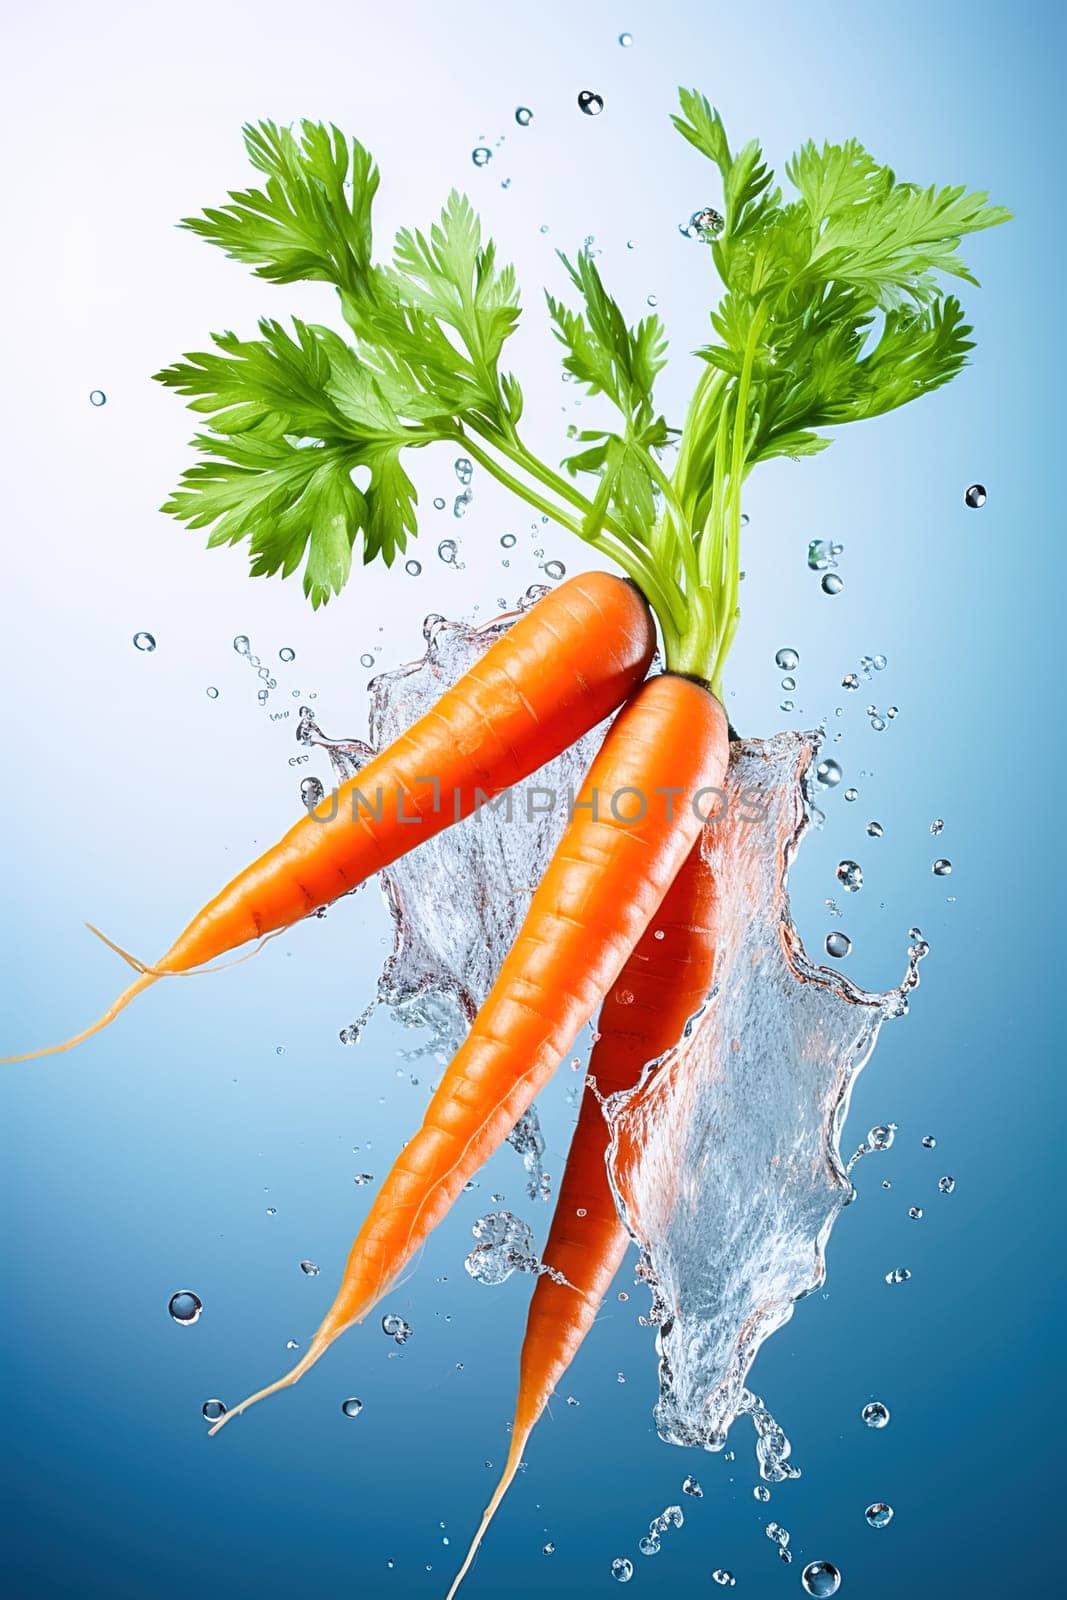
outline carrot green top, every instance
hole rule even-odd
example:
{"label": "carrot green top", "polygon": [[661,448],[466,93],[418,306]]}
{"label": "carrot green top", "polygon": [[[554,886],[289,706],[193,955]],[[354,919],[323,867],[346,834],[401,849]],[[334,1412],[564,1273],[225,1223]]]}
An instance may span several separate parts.
{"label": "carrot green top", "polygon": [[521,313],[514,269],[500,263],[468,200],[454,191],[430,231],[400,230],[390,264],[373,260],[371,213],[380,175],[368,151],[334,127],[304,121],[298,133],[268,122],[245,127],[245,148],[265,182],[183,224],[277,284],[313,279],[335,285],[349,336],[316,324],[262,320],[257,340],[215,334],[213,352],[192,354],[157,375],[211,420],[193,442],[199,455],[164,508],[194,527],[211,527],[210,545],[250,541],[253,575],[302,572],[305,592],[316,607],[345,586],[358,542],[364,560],[392,561],[417,531],[415,488],[404,468],[404,450],[450,440],[524,500],[614,561],[640,585],[658,615],[669,667],[706,677],[720,694],[724,662],[738,622],[742,484],[758,461],[816,453],[830,442],[821,429],[886,412],[943,385],[961,369],[972,346],[958,299],[944,292],[940,274],[974,281],[956,250],[962,236],[1008,218],[982,194],[901,183],[856,142],[802,146],[785,168],[796,195],[786,201],[755,140],[732,152],[719,114],[696,92],[682,91],[674,126],[720,172],[723,216],[709,208],[694,219],[693,231],[708,247],[724,291],[711,317],[712,341],[696,352],[696,387],[680,429],[657,410],[653,385],[666,360],[666,334],[657,315],[629,327],[588,251],[562,261],[579,308],[547,294],[548,314],[569,372],[591,393],[605,396],[618,414],[615,428],[578,433],[579,450],[556,469],[537,458],[521,437],[522,390],[500,359]]}

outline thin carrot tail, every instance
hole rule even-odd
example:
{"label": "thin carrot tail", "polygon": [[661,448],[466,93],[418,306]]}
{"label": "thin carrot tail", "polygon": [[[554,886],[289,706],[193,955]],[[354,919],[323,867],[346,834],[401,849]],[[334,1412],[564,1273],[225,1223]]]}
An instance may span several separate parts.
{"label": "thin carrot tail", "polygon": [[247,1397],[236,1406],[226,1411],[209,1430],[209,1436],[214,1436],[229,1422],[259,1402],[286,1388],[293,1386],[315,1364],[335,1340],[352,1325],[353,1320],[358,1321],[368,1312],[364,1311],[360,1316],[331,1326],[323,1325],[319,1329],[301,1360],[288,1372],[271,1384]]}
{"label": "thin carrot tail", "polygon": [[63,1042],[9,1058],[0,1058],[0,1065],[24,1062],[64,1052],[70,1049],[104,1029],[139,994],[159,980],[160,974],[147,969],[141,971],[135,981],[118,997],[107,1011],[89,1027]]}
{"label": "thin carrot tail", "polygon": [[474,1536],[463,1563],[448,1592],[446,1600],[453,1600],[472,1565],[481,1543],[493,1518],[517,1473],[522,1459],[522,1455],[530,1436],[530,1429],[513,1433],[505,1468]]}

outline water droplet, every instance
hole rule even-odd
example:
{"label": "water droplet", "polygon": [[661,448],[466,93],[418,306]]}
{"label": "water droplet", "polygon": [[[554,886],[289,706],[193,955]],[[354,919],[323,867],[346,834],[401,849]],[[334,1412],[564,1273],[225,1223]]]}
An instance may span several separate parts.
{"label": "water droplet", "polygon": [[894,1285],[906,1282],[910,1280],[911,1274],[910,1269],[899,1267],[888,1272],[885,1276],[885,1280],[887,1284]]}
{"label": "water droplet", "polygon": [[514,547],[517,541],[514,534],[507,533],[502,535],[499,542],[501,546],[506,549],[510,549]]}
{"label": "water droplet", "polygon": [[921,1137],[921,1143],[923,1148],[931,1150],[935,1148],[937,1142],[935,1136],[928,1134]]}
{"label": "water droplet", "polygon": [[893,1508],[886,1503],[876,1502],[868,1506],[864,1514],[869,1526],[876,1529],[881,1529],[888,1526],[894,1515]]}
{"label": "water droplet", "polygon": [[206,690],[207,697],[213,700],[219,698],[219,691],[217,687],[213,686],[209,686]]}
{"label": "water droplet", "polygon": [[463,519],[473,499],[472,491],[468,487],[455,497],[453,504],[453,514],[456,519]]}
{"label": "water droplet", "polygon": [[890,1412],[888,1407],[880,1401],[871,1401],[861,1409],[861,1418],[868,1427],[874,1429],[882,1429],[887,1425],[890,1419]]}
{"label": "water droplet", "polygon": [[661,1551],[661,1542],[658,1536],[651,1533],[641,1538],[638,1547],[641,1554],[647,1557],[656,1556]]}
{"label": "water droplet", "polygon": [[517,124],[523,127],[529,126],[533,119],[533,113],[530,108],[523,106],[518,106],[515,111],[515,120]]}
{"label": "water droplet", "polygon": [[618,42],[620,46],[624,48],[631,48],[634,42],[633,37],[627,30],[619,34]]}
{"label": "water droplet", "polygon": [[320,1272],[319,1266],[308,1258],[300,1261],[300,1269],[303,1274],[309,1276],[317,1276]]}
{"label": "water droplet", "polygon": [[594,117],[600,115],[604,107],[603,98],[596,92],[589,90],[582,90],[578,96],[578,105],[580,110],[588,116]]}
{"label": "water droplet", "polygon": [[632,1562],[625,1558],[615,1558],[611,1564],[611,1575],[617,1582],[624,1583],[630,1581],[634,1570]]}
{"label": "water droplet", "polygon": [[687,223],[678,224],[678,231],[683,237],[710,244],[720,235],[725,225],[725,220],[713,207],[705,206],[693,212]]}
{"label": "water droplet", "polygon": [[168,1310],[171,1317],[179,1325],[188,1326],[197,1322],[202,1312],[202,1303],[198,1295],[189,1290],[180,1290],[169,1299]]}
{"label": "water droplet", "polygon": [[694,1498],[703,1498],[703,1489],[699,1482],[692,1475],[687,1475],[681,1484],[682,1492]]}
{"label": "water droplet", "polygon": [[842,687],[850,691],[858,689],[860,680],[855,673],[848,673],[842,680]]}
{"label": "water droplet", "polygon": [[565,577],[566,569],[563,563],[557,560],[550,560],[544,564],[542,569],[547,577],[557,581]]}
{"label": "water droplet", "polygon": [[771,1490],[765,1484],[761,1484],[754,1487],[753,1492],[753,1497],[759,1502],[765,1504],[769,1502],[771,1498]]}
{"label": "water droplet", "polygon": [[285,663],[289,663],[295,660],[295,650],[290,647],[284,647],[279,650],[279,659]]}
{"label": "water droplet", "polygon": [[713,1582],[720,1586],[727,1587],[734,1587],[736,1584],[736,1580],[732,1574],[726,1569],[718,1568],[713,1571],[711,1575]]}
{"label": "water droplet", "polygon": [[922,1219],[923,1215],[923,1211],[921,1207],[913,1206],[908,1209],[909,1218],[916,1220]]}
{"label": "water droplet", "polygon": [[156,641],[154,637],[150,632],[140,631],[133,636],[133,643],[136,649],[143,652],[153,652],[156,648]]}
{"label": "water droplet", "polygon": [[341,1405],[341,1410],[344,1416],[348,1418],[353,1418],[358,1417],[363,1408],[363,1403],[361,1399],[353,1396],[345,1399]]}
{"label": "water droplet", "polygon": [[547,1541],[542,1547],[542,1553],[547,1556],[554,1554],[556,1550],[555,1544],[551,1541]]}
{"label": "water droplet", "polygon": [[810,569],[816,571],[824,571],[836,565],[836,556],[842,553],[843,547],[830,541],[820,539],[811,541],[808,546],[807,563]]}
{"label": "water droplet", "polygon": [[480,168],[486,166],[492,158],[492,153],[486,146],[477,146],[472,151],[472,161],[475,166]]}
{"label": "water droplet", "polygon": [[843,959],[851,953],[852,941],[847,935],[837,929],[827,935],[824,942],[824,947],[827,954],[836,959]]}
{"label": "water droplet", "polygon": [[806,1593],[822,1600],[837,1593],[841,1583],[841,1575],[837,1567],[827,1561],[813,1561],[804,1568],[802,1575],[802,1585]]}
{"label": "water droplet", "polygon": [[940,1178],[938,1184],[939,1192],[943,1194],[950,1194],[954,1191],[956,1179],[949,1175],[945,1175]]}
{"label": "water droplet", "polygon": [[409,1324],[401,1317],[395,1314],[387,1314],[382,1318],[381,1325],[382,1329],[388,1336],[392,1337],[397,1344],[402,1345],[411,1337],[412,1330]]}
{"label": "water droplet", "polygon": [[414,559],[405,562],[405,572],[409,575],[414,577],[420,575],[422,570],[421,563]]}
{"label": "water droplet", "polygon": [[105,392],[98,389],[93,389],[89,395],[90,403],[95,407],[102,407],[106,402],[107,397]]}
{"label": "water droplet", "polygon": [[437,549],[438,556],[443,563],[449,565],[455,565],[458,552],[458,546],[455,540],[445,539],[439,542]]}
{"label": "water droplet", "polygon": [[932,870],[935,875],[940,876],[949,876],[952,872],[952,862],[946,858],[938,858],[932,865]]}
{"label": "water droplet", "polygon": [[839,764],[832,758],[826,758],[818,764],[816,771],[816,778],[820,785],[829,788],[835,787],[841,780],[842,770]]}
{"label": "water droplet", "polygon": [[981,508],[986,503],[987,493],[985,486],[979,483],[974,483],[965,490],[965,504],[972,509]]}
{"label": "water droplet", "polygon": [[297,1341],[291,1339],[286,1341],[286,1345],[285,1348],[290,1351],[299,1349],[300,1347]]}
{"label": "water droplet", "polygon": [[277,1208],[272,1206],[265,1209],[268,1216],[273,1216],[277,1214]]}
{"label": "water droplet", "polygon": [[215,1422],[226,1414],[226,1407],[220,1399],[212,1398],[204,1402],[201,1409],[204,1419],[210,1422]]}
{"label": "water droplet", "polygon": [[844,585],[843,579],[837,573],[826,573],[821,582],[822,592],[833,597],[842,592]]}
{"label": "water droplet", "polygon": [[460,484],[465,487],[471,483],[473,472],[473,465],[469,458],[461,456],[454,461],[454,469],[455,475]]}
{"label": "water droplet", "polygon": [[250,641],[248,636],[238,635],[233,639],[233,647],[236,653],[244,655],[248,655],[250,650]]}
{"label": "water droplet", "polygon": [[881,838],[885,835],[883,825],[878,822],[872,820],[867,824],[866,831],[869,836],[875,838]]}
{"label": "water droplet", "polygon": [[800,658],[798,653],[795,649],[788,647],[783,647],[776,652],[775,661],[779,669],[785,672],[794,672],[799,665]]}
{"label": "water droplet", "polygon": [[324,787],[318,778],[308,776],[301,781],[300,790],[301,799],[307,810],[311,811],[319,804],[324,797]]}
{"label": "water droplet", "polygon": [[858,892],[863,886],[863,873],[859,864],[851,860],[841,860],[835,871],[835,875],[846,891],[851,893]]}
{"label": "water droplet", "polygon": [[885,1151],[892,1147],[897,1129],[895,1124],[874,1126],[868,1133],[866,1142],[872,1151]]}

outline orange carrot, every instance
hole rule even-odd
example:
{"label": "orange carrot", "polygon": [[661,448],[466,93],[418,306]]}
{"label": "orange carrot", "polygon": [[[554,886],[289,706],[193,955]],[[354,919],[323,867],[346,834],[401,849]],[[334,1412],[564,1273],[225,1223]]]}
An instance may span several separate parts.
{"label": "orange carrot", "polygon": [[352,1248],[338,1294],[300,1362],[289,1373],[229,1411],[212,1432],[264,1397],[296,1382],[346,1328],[364,1318],[394,1282],[475,1172],[503,1142],[613,984],[688,855],[702,826],[701,808],[714,810],[705,797],[722,784],[728,753],[727,722],[721,706],[705,687],[671,672],[644,682],[615,719],[575,804],[573,817],[531,902],[526,919],[466,1039],[429,1104],[422,1127],[393,1165]]}
{"label": "orange carrot", "polygon": [[199,912],[158,964],[149,968],[127,957],[140,975],[97,1022],[64,1043],[8,1060],[26,1060],[71,1048],[107,1025],[134,997],[163,976],[185,974],[242,945],[289,926],[353,888],[426,839],[473,812],[477,806],[538,770],[620,706],[646,674],[654,651],[654,628],[647,603],[632,582],[596,571],[566,581],[522,615],[424,717],[317,808],[235,878]]}
{"label": "orange carrot", "polygon": [[602,1006],[588,1072],[596,1085],[585,1089],[544,1252],[545,1264],[567,1281],[541,1275],[532,1296],[521,1355],[518,1395],[506,1465],[448,1597],[454,1599],[489,1525],[516,1474],[529,1438],[560,1380],[592,1326],[630,1241],[617,1212],[606,1169],[609,1132],[599,1099],[635,1085],[644,1067],[680,1040],[687,1021],[703,1006],[712,983],[715,961],[715,885],[698,839]]}

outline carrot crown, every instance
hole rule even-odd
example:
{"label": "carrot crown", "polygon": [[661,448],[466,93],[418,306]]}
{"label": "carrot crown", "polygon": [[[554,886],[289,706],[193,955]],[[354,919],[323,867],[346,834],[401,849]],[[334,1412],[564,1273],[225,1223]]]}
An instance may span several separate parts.
{"label": "carrot crown", "polygon": [[245,127],[246,152],[264,181],[183,224],[271,282],[325,281],[337,289],[348,337],[319,325],[263,319],[256,340],[214,334],[214,350],[191,354],[156,375],[209,421],[193,443],[199,454],[163,508],[194,528],[210,528],[209,545],[249,541],[253,575],[303,573],[304,592],[317,607],[345,586],[355,552],[391,564],[417,531],[416,490],[404,467],[405,450],[449,440],[530,505],[612,560],[639,584],[657,613],[669,667],[707,677],[721,695],[724,663],[738,623],[743,484],[755,464],[773,457],[815,454],[830,443],[824,429],[891,410],[950,381],[973,348],[959,301],[941,287],[944,275],[974,281],[956,249],[962,236],[1008,219],[980,193],[902,183],[855,142],[803,146],[785,166],[795,195],[785,200],[755,140],[733,153],[719,114],[695,91],[682,91],[675,127],[720,174],[722,212],[706,206],[684,230],[709,249],[724,291],[711,315],[712,341],[698,351],[695,388],[682,426],[671,425],[657,408],[653,388],[668,354],[665,330],[656,314],[629,326],[588,251],[561,260],[578,308],[547,294],[548,314],[569,374],[617,413],[615,426],[578,433],[579,450],[555,468],[538,458],[521,438],[522,390],[500,357],[521,313],[514,269],[500,263],[469,201],[454,191],[430,231],[400,230],[389,263],[373,260],[371,214],[380,174],[366,148],[334,127],[304,120],[297,132],[268,121]]}

